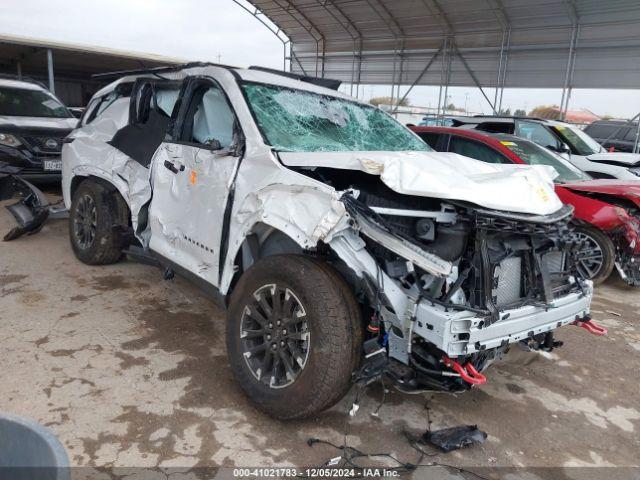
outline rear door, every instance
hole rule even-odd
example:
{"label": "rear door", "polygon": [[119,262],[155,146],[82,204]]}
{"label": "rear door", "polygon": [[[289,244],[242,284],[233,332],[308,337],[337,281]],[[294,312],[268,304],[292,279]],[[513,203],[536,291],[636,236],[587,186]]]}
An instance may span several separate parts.
{"label": "rear door", "polygon": [[219,270],[221,259],[226,252],[223,234],[225,230],[225,211],[229,202],[230,189],[239,163],[243,135],[230,103],[222,87],[212,79],[196,77],[189,80],[185,87],[171,140],[163,143],[153,160],[153,196],[149,211],[149,219],[151,230],[150,248],[181,267],[202,278],[212,285],[219,286]]}
{"label": "rear door", "polygon": [[443,133],[416,131],[415,133],[426,143],[433,149],[436,151],[446,151],[446,140],[447,134]]}
{"label": "rear door", "polygon": [[182,83],[181,81],[166,80],[145,78],[139,78],[132,88],[129,111],[129,121],[126,126],[117,131],[109,143],[113,146],[129,156],[143,167],[148,168],[155,152],[171,130],[174,107],[178,98]]}

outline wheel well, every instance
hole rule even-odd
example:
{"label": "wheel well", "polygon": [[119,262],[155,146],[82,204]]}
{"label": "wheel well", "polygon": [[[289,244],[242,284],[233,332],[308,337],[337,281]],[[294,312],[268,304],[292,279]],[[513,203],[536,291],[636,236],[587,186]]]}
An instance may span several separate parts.
{"label": "wheel well", "polygon": [[108,181],[102,178],[93,175],[87,176],[81,176],[77,175],[72,178],[70,189],[70,194],[72,198],[79,185],[86,180],[90,180],[100,184],[106,188],[110,191],[114,191],[118,193],[122,198],[122,196],[115,186]]}
{"label": "wheel well", "polygon": [[[301,246],[285,233],[266,224],[258,223],[252,228],[252,232],[245,238],[234,260],[235,274],[229,286],[228,293],[232,291],[235,285],[244,272],[259,259],[278,254],[301,254],[305,253]],[[318,244],[318,248],[314,255],[324,258],[329,265],[349,284],[358,297],[362,298],[362,283],[350,267],[345,264],[341,259],[331,255],[329,247],[324,244]]]}
{"label": "wheel well", "polygon": [[126,209],[129,225],[131,224],[131,213],[127,203],[122,195],[114,185],[108,181],[102,178],[91,175],[89,176],[74,176],[71,182],[70,189],[70,197],[72,199],[78,187],[85,181],[90,180],[103,186],[110,192],[114,193],[116,195],[118,206]]}

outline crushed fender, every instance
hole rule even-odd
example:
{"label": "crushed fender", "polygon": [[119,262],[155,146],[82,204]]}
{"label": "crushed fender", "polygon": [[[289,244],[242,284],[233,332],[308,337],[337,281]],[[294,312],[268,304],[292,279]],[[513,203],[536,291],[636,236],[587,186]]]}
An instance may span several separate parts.
{"label": "crushed fender", "polygon": [[464,425],[462,426],[447,428],[434,431],[427,431],[423,436],[423,440],[428,443],[437,447],[445,453],[475,444],[482,444],[487,438],[487,434],[483,431],[479,430],[476,425]]}
{"label": "crushed fender", "polygon": [[6,200],[17,197],[20,199],[17,202],[6,206],[7,210],[11,213],[18,223],[18,226],[9,231],[3,238],[4,241],[10,241],[18,238],[26,234],[29,235],[36,233],[40,230],[49,216],[49,205],[48,201],[42,192],[32,184],[17,176],[19,169],[0,162],[0,200]]}

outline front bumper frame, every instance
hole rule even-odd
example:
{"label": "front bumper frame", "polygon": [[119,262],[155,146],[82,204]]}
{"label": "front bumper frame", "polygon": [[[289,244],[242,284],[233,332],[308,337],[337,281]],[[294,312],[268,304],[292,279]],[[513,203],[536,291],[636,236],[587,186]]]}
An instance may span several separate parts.
{"label": "front bumper frame", "polygon": [[500,312],[498,321],[487,326],[482,316],[466,311],[455,312],[423,300],[418,303],[412,329],[412,333],[422,337],[450,357],[462,356],[515,343],[538,334],[548,332],[588,316],[592,293],[592,286],[589,281],[585,293],[579,292],[571,293],[555,300],[545,307],[530,305]]}

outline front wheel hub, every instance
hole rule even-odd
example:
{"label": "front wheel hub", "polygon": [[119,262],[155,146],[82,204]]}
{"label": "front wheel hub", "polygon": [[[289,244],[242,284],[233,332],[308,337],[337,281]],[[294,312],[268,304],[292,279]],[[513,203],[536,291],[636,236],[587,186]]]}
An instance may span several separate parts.
{"label": "front wheel hub", "polygon": [[73,221],[73,230],[79,247],[85,249],[90,248],[95,239],[97,230],[97,209],[94,201],[92,197],[88,195],[83,195],[79,200],[77,204]]}
{"label": "front wheel hub", "polygon": [[247,366],[255,378],[271,388],[281,388],[289,386],[298,378],[308,361],[310,350],[310,333],[306,311],[302,303],[292,290],[277,284],[267,284],[254,291],[251,301],[245,306],[240,325],[241,348]]}

